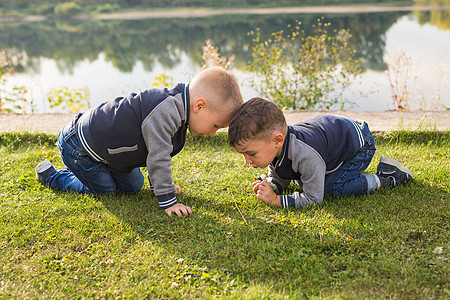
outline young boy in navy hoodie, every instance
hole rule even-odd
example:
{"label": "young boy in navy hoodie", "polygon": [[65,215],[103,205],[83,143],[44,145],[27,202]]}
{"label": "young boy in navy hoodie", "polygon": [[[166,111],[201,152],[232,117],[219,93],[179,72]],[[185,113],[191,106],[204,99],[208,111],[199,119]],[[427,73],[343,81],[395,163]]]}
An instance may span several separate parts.
{"label": "young boy in navy hoodie", "polygon": [[181,193],[181,187],[175,186],[172,179],[171,158],[182,150],[185,143],[187,128],[194,135],[214,135],[218,129],[227,127],[235,113],[244,102],[235,76],[230,72],[217,67],[204,70],[192,79],[190,84],[180,83],[172,89],[150,89],[104,102],[87,112],[78,114],[59,134],[57,144],[65,167],[58,172],[48,160],[41,163],[35,168],[38,180],[46,186],[61,190],[70,190],[97,195],[112,193],[119,191],[126,193],[136,193],[143,187],[144,179],[139,167],[147,166],[150,185],[156,196],[160,206],[169,215],[189,215],[193,212],[189,207],[177,202],[176,194]]}
{"label": "young boy in navy hoodie", "polygon": [[[252,188],[258,199],[269,205],[300,208],[305,206],[322,203],[324,193],[331,195],[340,196],[366,194],[383,187],[394,186],[413,179],[413,173],[394,159],[386,157],[381,157],[377,170],[377,174],[362,174],[369,165],[376,150],[374,140],[366,122],[350,120],[344,117],[332,115],[324,115],[297,123],[291,126],[287,126],[283,112],[272,102],[259,98],[253,98],[244,104],[235,115],[228,129],[230,145],[238,152],[244,155],[245,162],[255,168],[268,168],[268,179],[261,178],[252,184]],[[290,195],[280,195],[287,188],[292,180],[303,188],[303,192],[295,192]]]}

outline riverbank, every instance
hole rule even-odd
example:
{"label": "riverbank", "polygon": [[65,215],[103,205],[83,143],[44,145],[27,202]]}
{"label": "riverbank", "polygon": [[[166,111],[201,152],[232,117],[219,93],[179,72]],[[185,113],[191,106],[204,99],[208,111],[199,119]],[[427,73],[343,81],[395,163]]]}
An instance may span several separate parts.
{"label": "riverbank", "polygon": [[405,6],[397,5],[393,6],[380,4],[382,5],[359,5],[337,6],[322,6],[300,7],[286,7],[264,8],[235,8],[231,9],[209,8],[198,8],[192,9],[188,8],[180,9],[154,9],[147,11],[141,11],[119,12],[89,15],[87,14],[81,14],[70,16],[58,17],[50,16],[36,15],[13,17],[0,17],[0,23],[15,22],[38,22],[53,19],[67,19],[84,20],[88,19],[109,20],[127,20],[161,18],[178,18],[201,17],[207,17],[219,15],[255,15],[278,14],[333,14],[356,13],[400,12],[401,11],[417,11],[450,10],[450,5],[434,6],[430,5],[426,6]]}
{"label": "riverbank", "polygon": [[[357,112],[340,111],[336,112],[284,111],[288,125],[296,122],[308,119],[321,114],[338,114],[353,119],[365,120],[369,125],[372,131],[389,131],[402,129],[411,130],[423,129],[444,131],[445,130],[450,130],[450,111],[432,111],[428,112],[418,111],[409,111],[405,112],[393,111]],[[41,133],[56,134],[73,118],[74,114],[32,114],[28,115],[8,114],[0,114],[0,133],[9,132],[20,132],[25,131],[33,133]]]}

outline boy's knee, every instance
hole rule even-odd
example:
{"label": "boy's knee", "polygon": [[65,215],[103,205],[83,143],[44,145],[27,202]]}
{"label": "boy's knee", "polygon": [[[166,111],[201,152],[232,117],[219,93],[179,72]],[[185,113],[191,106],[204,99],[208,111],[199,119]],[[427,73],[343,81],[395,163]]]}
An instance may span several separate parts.
{"label": "boy's knee", "polygon": [[135,194],[137,193],[142,189],[143,185],[143,184],[139,186],[135,186],[134,188],[129,190],[130,191],[124,191],[127,193],[131,194]]}
{"label": "boy's knee", "polygon": [[130,194],[134,194],[139,192],[143,187],[144,183],[144,179],[142,177],[142,180],[137,180],[133,182],[133,183],[123,187],[121,187],[120,191],[124,193]]}
{"label": "boy's knee", "polygon": [[330,187],[331,188],[326,188],[325,191],[325,193],[331,196],[341,197],[346,196],[345,192],[344,191],[344,186],[339,184],[335,184]]}
{"label": "boy's knee", "polygon": [[340,197],[349,196],[345,193],[344,192],[341,188],[341,190],[334,191],[332,195],[333,196]]}

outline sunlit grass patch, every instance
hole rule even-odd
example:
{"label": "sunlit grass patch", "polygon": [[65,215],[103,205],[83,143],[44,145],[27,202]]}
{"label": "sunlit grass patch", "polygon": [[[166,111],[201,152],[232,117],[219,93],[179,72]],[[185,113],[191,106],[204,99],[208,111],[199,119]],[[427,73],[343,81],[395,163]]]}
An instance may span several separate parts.
{"label": "sunlit grass patch", "polygon": [[334,298],[356,299],[367,298],[446,298],[450,289],[448,280],[449,236],[448,224],[449,214],[450,132],[426,132],[393,132],[376,135],[377,151],[368,172],[374,172],[380,155],[394,156],[415,173],[414,182],[391,189],[381,190],[370,195],[342,198],[326,197],[321,205],[300,210],[266,207],[252,195],[250,185],[262,171],[245,166],[241,156],[228,146],[225,133],[204,139],[189,136],[185,149],[173,159],[174,181],[184,189],[178,200],[192,207],[193,216],[181,218],[169,218],[160,208],[146,181],[144,189],[134,196],[120,195],[95,197],[55,191],[42,187],[34,178],[34,166],[47,157],[58,167],[63,167],[53,137],[23,134],[0,135],[0,241],[0,298],[96,298],[208,298],[219,297],[231,299]]}

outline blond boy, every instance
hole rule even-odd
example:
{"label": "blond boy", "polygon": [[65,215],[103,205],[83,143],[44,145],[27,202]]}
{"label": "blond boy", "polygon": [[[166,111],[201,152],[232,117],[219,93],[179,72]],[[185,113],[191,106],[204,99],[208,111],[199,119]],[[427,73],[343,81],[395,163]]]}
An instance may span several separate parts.
{"label": "blond boy", "polygon": [[238,83],[233,74],[220,68],[211,68],[203,71],[193,78],[190,84],[180,83],[172,89],[150,89],[104,102],[87,112],[78,114],[58,135],[58,145],[65,168],[57,171],[48,160],[41,163],[35,169],[39,181],[46,186],[61,190],[70,190],[97,195],[116,192],[135,193],[142,189],[144,178],[139,167],[147,167],[150,186],[154,192],[161,208],[169,215],[175,214],[179,216],[192,214],[191,208],[177,201],[176,194],[181,193],[181,188],[173,183],[171,167],[171,158],[182,150],[185,143],[187,130],[193,135],[214,135],[218,129],[227,127],[235,113],[243,103]]}

